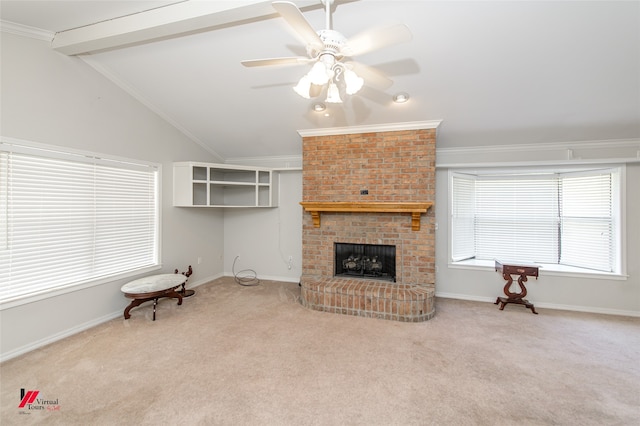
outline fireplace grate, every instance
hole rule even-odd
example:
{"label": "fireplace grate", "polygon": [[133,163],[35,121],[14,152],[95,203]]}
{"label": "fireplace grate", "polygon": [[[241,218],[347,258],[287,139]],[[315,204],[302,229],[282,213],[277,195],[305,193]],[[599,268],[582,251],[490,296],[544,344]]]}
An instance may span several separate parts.
{"label": "fireplace grate", "polygon": [[334,243],[335,276],[346,276],[389,281],[396,282],[396,247],[392,245],[358,244],[346,243]]}

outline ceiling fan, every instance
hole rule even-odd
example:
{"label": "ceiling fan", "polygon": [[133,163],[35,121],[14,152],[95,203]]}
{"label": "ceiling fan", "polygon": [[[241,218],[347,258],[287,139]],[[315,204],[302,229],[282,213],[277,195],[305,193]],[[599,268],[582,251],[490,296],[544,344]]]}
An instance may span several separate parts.
{"label": "ceiling fan", "polygon": [[352,61],[350,58],[392,45],[411,40],[412,34],[405,24],[397,24],[389,27],[367,30],[349,39],[331,28],[331,6],[335,0],[322,0],[326,14],[325,29],[316,32],[293,2],[276,1],[272,3],[273,7],[287,22],[306,45],[307,56],[259,59],[240,61],[246,67],[281,65],[305,65],[313,63],[311,70],[299,80],[294,89],[298,94],[307,99],[319,96],[326,91],[326,103],[341,103],[344,95],[352,95],[358,92],[364,84],[364,76],[373,84],[387,89],[393,82],[375,70],[362,64]]}

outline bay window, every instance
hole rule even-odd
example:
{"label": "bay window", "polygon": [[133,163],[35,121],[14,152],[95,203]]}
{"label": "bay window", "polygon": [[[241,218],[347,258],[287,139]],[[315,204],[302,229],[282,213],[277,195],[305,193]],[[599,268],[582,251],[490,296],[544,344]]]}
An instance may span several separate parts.
{"label": "bay window", "polygon": [[450,264],[488,264],[496,259],[546,265],[548,269],[613,274],[621,274],[621,192],[620,187],[622,167],[590,167],[592,168],[555,170],[544,169],[496,170],[459,170],[450,172],[450,219],[451,241]]}

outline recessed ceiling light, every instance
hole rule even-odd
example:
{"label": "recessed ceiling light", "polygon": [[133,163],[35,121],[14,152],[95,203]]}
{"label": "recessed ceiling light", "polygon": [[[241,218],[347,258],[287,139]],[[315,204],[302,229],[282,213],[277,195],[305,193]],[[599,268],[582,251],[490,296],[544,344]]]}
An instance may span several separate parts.
{"label": "recessed ceiling light", "polygon": [[321,112],[325,110],[326,108],[325,104],[321,103],[315,103],[312,108],[316,112]]}
{"label": "recessed ceiling light", "polygon": [[409,96],[408,94],[404,92],[401,92],[393,96],[393,101],[396,103],[404,103],[408,101],[409,100]]}

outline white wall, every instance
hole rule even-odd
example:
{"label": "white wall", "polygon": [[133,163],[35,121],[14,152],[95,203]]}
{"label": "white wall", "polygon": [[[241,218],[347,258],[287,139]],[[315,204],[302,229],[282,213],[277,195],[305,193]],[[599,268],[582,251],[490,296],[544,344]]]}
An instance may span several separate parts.
{"label": "white wall", "polygon": [[[51,50],[47,42],[2,32],[1,37],[1,77],[2,109],[0,119],[1,136],[160,163],[162,168],[162,272],[184,271],[190,263],[195,270],[189,281],[192,286],[223,274],[223,212],[216,209],[185,209],[172,207],[172,162],[189,160],[216,161],[212,154],[197,145],[79,59],[62,55]],[[121,317],[128,300],[120,293],[120,287],[129,278],[10,308],[0,310],[0,357],[6,359],[114,317]],[[202,257],[203,263],[197,264],[197,257]]]}
{"label": "white wall", "polygon": [[[560,276],[541,270],[538,280],[530,279],[527,286],[527,298],[537,307],[543,307],[616,314],[640,316],[640,192],[637,187],[640,177],[640,163],[629,163],[626,170],[626,210],[627,270],[628,278],[624,280]],[[490,268],[478,269],[459,269],[448,267],[448,170],[444,168],[436,170],[436,220],[438,224],[436,235],[436,296],[495,302],[497,296],[503,296],[502,288],[505,282],[500,275]]]}
{"label": "white wall", "polygon": [[[241,255],[235,266],[236,273],[246,269],[254,270],[259,279],[299,282],[301,274],[302,238],[302,208],[299,203],[302,199],[302,171],[284,171],[279,174],[279,207],[267,209],[226,209],[224,215],[224,250],[225,254],[224,265],[225,275],[232,275],[232,268],[235,257]],[[289,256],[293,258],[289,269]]]}

